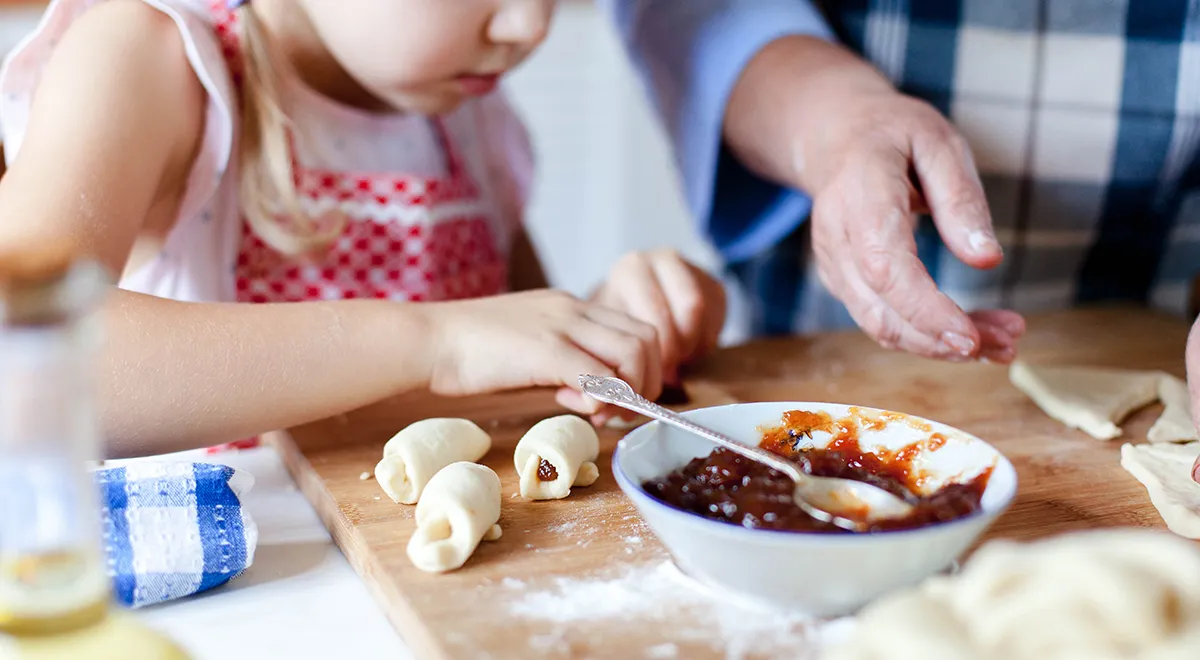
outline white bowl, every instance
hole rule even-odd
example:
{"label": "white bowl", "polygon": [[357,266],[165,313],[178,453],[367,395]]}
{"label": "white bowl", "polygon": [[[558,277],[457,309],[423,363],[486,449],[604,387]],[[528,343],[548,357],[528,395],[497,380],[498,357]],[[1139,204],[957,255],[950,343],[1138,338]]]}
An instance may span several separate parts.
{"label": "white bowl", "polygon": [[[663,476],[712,451],[714,445],[699,437],[655,421],[636,429],[619,442],[613,457],[613,469],[617,482],[684,572],[709,586],[751,598],[767,606],[815,616],[836,616],[850,613],[887,592],[914,584],[949,567],[1011,503],[1018,487],[1013,465],[990,445],[962,431],[932,421],[910,417],[928,424],[931,430],[921,430],[903,422],[888,424],[881,432],[860,428],[859,443],[864,450],[898,449],[940,432],[947,440],[937,451],[923,451],[912,464],[930,477],[923,485],[929,493],[950,481],[968,479],[989,468],[994,468],[981,502],[981,510],[963,518],[914,529],[863,534],[776,531],[748,528],[709,519],[665,505],[642,490],[642,483]],[[848,416],[851,406],[806,401],[737,404],[689,411],[684,416],[748,444],[760,441],[760,427],[779,426],[783,413],[790,410],[825,411],[836,420]],[[815,432],[811,444],[821,448],[833,438],[827,433]],[[856,407],[870,415],[883,411]]]}

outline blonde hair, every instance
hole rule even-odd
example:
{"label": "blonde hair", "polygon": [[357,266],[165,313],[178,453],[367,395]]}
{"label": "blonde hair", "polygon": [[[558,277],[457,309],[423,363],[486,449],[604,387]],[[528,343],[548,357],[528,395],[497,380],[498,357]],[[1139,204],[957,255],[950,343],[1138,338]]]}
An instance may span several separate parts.
{"label": "blonde hair", "polygon": [[282,106],[279,84],[281,68],[286,65],[276,53],[270,36],[249,2],[236,10],[239,42],[241,47],[243,75],[241,87],[241,128],[239,154],[240,178],[239,198],[242,212],[253,231],[268,245],[281,253],[292,256],[319,252],[329,247],[343,231],[346,222],[342,214],[329,214],[316,219],[303,210],[296,184],[291,145],[292,124]]}

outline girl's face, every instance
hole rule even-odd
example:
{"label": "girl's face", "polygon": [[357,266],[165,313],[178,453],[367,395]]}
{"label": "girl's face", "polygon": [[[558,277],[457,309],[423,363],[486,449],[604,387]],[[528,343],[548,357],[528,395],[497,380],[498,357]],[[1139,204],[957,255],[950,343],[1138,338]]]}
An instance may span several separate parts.
{"label": "girl's face", "polygon": [[468,98],[492,92],[500,76],[521,62],[545,39],[557,0],[300,0],[313,32],[339,66],[363,89],[390,107],[432,114],[451,110]]}

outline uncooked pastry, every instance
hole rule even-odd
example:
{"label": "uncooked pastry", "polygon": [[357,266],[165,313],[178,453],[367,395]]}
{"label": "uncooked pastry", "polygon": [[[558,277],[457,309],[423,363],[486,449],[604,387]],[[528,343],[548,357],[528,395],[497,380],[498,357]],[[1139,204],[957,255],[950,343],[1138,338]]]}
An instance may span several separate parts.
{"label": "uncooked pastry", "polygon": [[501,529],[497,522],[500,516],[501,490],[499,477],[489,468],[472,462],[462,461],[447,466],[439,471],[427,484],[415,512],[417,529],[407,545],[408,558],[418,569],[428,572],[444,572],[460,568],[473,553],[482,540],[495,540],[501,537]]}
{"label": "uncooked pastry", "polygon": [[1123,445],[1121,453],[1121,466],[1145,486],[1149,497],[1170,530],[1182,536],[1200,540],[1200,485],[1192,479],[1193,464],[1200,452],[1200,443],[1189,444]]}
{"label": "uncooked pastry", "polygon": [[[537,422],[521,439],[514,452],[514,463],[520,478],[520,494],[527,499],[536,500],[560,499],[569,496],[571,487],[588,487],[597,480],[599,473],[595,462],[598,456],[599,440],[596,431],[588,422],[574,415],[562,415]],[[554,480],[544,481],[539,477],[539,469],[543,460],[552,466],[556,474]]]}
{"label": "uncooked pastry", "polygon": [[1162,414],[1148,432],[1148,439],[1155,443],[1178,442],[1190,442],[1200,439],[1191,415],[1189,390],[1186,382],[1170,374],[1163,374],[1158,385],[1158,395],[1164,407]]}
{"label": "uncooked pastry", "polygon": [[1109,440],[1121,436],[1121,429],[1116,425],[1134,411],[1157,400],[1161,372],[1065,366],[1035,366],[1017,361],[1012,364],[1009,374],[1011,383],[1032,399],[1046,414],[1071,428],[1079,429],[1100,440]]}
{"label": "uncooked pastry", "polygon": [[375,467],[375,477],[387,495],[397,503],[413,504],[418,501],[425,486],[439,470],[456,461],[477,461],[485,455],[491,446],[490,436],[473,422],[464,419],[446,418],[432,418],[415,422],[399,432],[384,445],[382,460]]}
{"label": "uncooked pastry", "polygon": [[1131,529],[1079,532],[1027,544],[996,540],[980,549],[957,576],[931,578],[919,587],[888,595],[861,611],[858,624],[842,644],[825,650],[822,660],[1195,660],[1200,643],[1200,547],[1163,531]]}

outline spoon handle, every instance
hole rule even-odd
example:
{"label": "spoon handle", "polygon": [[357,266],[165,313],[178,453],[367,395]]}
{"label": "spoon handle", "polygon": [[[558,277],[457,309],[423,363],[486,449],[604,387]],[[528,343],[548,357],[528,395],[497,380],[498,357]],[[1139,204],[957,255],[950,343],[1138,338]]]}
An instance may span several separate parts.
{"label": "spoon handle", "polygon": [[795,464],[759,447],[740,443],[728,436],[690,421],[669,409],[649,401],[632,390],[628,384],[617,378],[582,375],[579,380],[583,392],[598,400],[638,413],[703,437],[716,444],[756,462],[763,463],[787,476],[798,483],[807,477]]}

